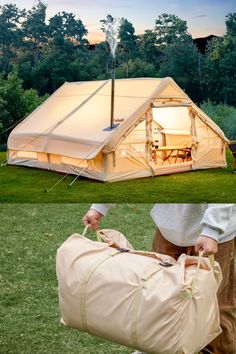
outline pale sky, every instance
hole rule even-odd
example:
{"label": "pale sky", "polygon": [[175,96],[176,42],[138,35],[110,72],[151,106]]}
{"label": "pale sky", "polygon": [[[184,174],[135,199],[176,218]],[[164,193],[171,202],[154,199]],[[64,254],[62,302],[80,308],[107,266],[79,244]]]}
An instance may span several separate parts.
{"label": "pale sky", "polygon": [[[171,0],[167,1],[159,0],[100,0],[47,0],[43,1],[48,5],[47,10],[47,19],[61,11],[72,12],[80,19],[86,27],[89,33],[88,38],[91,41],[104,40],[104,35],[100,28],[100,20],[106,18],[107,14],[111,14],[114,17],[126,17],[134,26],[137,34],[143,33],[145,29],[153,29],[155,25],[155,19],[162,13],[174,14],[187,21],[188,29],[194,38],[207,36],[211,34],[218,35],[222,35],[225,31],[225,16],[231,12],[236,12],[236,0],[200,0],[196,1],[190,0]],[[36,2],[33,0],[19,0],[11,1],[0,0],[0,5],[8,3],[14,3],[20,8],[30,9]]]}

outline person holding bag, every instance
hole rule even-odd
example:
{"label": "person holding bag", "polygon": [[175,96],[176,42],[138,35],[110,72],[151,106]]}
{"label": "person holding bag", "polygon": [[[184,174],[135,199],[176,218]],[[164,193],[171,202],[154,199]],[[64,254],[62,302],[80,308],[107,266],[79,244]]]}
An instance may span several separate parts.
{"label": "person holding bag", "polygon": [[[234,260],[236,247],[235,245],[236,225],[236,204],[156,204],[151,211],[151,216],[156,226],[152,249],[155,252],[169,255],[176,259],[183,253],[190,255],[197,255],[199,251],[203,251],[205,256],[214,254],[222,269],[223,280],[218,291],[218,299],[220,311],[220,320],[222,329],[222,333],[201,351],[202,354],[236,354],[236,281]],[[101,218],[106,215],[111,208],[115,207],[115,204],[93,204],[90,209],[83,218],[83,223],[93,229],[98,229]],[[141,352],[134,352],[137,354]]]}

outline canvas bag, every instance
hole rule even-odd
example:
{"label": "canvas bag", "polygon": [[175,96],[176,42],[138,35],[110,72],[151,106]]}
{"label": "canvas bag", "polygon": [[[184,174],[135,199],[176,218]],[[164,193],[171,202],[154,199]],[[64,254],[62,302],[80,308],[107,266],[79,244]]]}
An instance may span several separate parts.
{"label": "canvas bag", "polygon": [[148,353],[159,354],[192,354],[197,352],[221,333],[219,321],[219,313],[216,293],[222,278],[220,268],[217,262],[210,262],[208,258],[194,257],[182,254],[177,261],[168,256],[152,252],[134,251],[130,244],[122,234],[114,230],[101,230],[98,234],[100,241],[96,242],[91,240],[80,234],[74,234],[65,241],[57,251],[56,268],[59,287],[59,303],[63,324],[92,334]]}

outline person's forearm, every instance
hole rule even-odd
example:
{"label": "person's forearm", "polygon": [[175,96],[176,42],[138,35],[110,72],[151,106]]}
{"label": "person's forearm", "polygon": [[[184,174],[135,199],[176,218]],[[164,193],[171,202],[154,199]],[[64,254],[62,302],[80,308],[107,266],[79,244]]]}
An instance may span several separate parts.
{"label": "person's forearm", "polygon": [[231,216],[233,204],[209,204],[209,205],[201,221],[202,230],[201,234],[209,237],[214,239],[214,240],[218,241],[219,237],[220,234],[224,233],[229,223]]}
{"label": "person's forearm", "polygon": [[92,204],[90,208],[90,209],[98,211],[98,212],[104,216],[107,214],[110,209],[116,206],[116,204],[111,204],[108,203],[104,204]]}

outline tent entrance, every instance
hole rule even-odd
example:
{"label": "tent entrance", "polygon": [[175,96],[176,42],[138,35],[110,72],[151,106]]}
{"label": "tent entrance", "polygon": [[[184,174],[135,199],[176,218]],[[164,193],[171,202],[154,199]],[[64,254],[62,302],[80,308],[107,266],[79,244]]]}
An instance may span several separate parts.
{"label": "tent entrance", "polygon": [[[191,131],[192,131],[191,124],[191,120],[188,107],[165,107],[161,108],[152,108],[152,120],[151,124],[148,119],[146,123],[152,125],[151,132],[152,130],[151,159],[152,163],[159,168],[160,167],[164,167],[170,165],[184,163],[189,163],[192,161],[191,152],[193,141]],[[150,131],[150,127],[147,131]]]}
{"label": "tent entrance", "polygon": [[192,132],[192,125],[189,111],[189,107],[164,107],[162,108],[153,108],[146,113],[145,119],[133,128],[130,132],[120,143],[117,147],[112,156],[112,173],[123,173],[126,171],[135,171],[133,170],[146,171],[150,174],[150,169],[155,175],[157,170],[181,169],[192,164],[192,147],[193,143]]}

